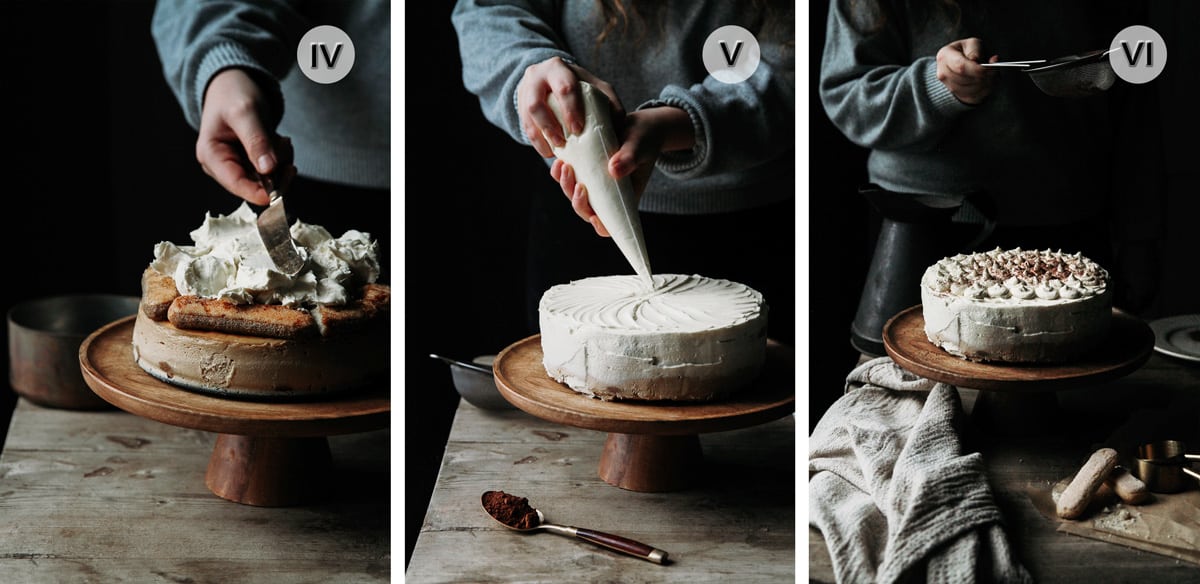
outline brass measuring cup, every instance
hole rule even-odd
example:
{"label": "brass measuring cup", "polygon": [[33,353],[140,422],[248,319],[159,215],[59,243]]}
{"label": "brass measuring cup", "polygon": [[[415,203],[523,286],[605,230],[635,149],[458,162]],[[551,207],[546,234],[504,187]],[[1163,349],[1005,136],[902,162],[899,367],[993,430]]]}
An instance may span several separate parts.
{"label": "brass measuring cup", "polygon": [[1200,460],[1200,454],[1187,454],[1184,443],[1173,440],[1166,440],[1139,445],[1135,462],[1135,470],[1138,478],[1146,484],[1148,490],[1157,493],[1174,493],[1184,490],[1186,486],[1185,475],[1200,481],[1200,474],[1190,467],[1192,460]]}

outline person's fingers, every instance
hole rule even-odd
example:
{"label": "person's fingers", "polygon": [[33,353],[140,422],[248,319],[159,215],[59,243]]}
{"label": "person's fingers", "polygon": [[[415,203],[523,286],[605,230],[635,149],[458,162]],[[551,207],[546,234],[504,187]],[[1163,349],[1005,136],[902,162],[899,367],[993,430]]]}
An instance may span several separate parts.
{"label": "person's fingers", "polygon": [[518,115],[522,132],[537,152],[544,158],[549,158],[553,156],[551,145],[547,140],[553,141],[554,137],[545,133],[542,128],[547,118],[553,119],[553,115],[545,101],[549,93],[549,87],[544,84],[539,76],[539,71],[536,65],[527,68],[524,76],[518,86]]}
{"label": "person's fingers", "polygon": [[[579,78],[573,70],[563,64],[547,70],[546,82],[550,90],[549,99],[555,99],[563,116],[563,125],[559,125],[556,118],[553,125],[561,132],[564,126],[570,134],[577,135],[583,133],[585,118],[585,109],[579,89]],[[561,63],[560,59],[554,59]]]}
{"label": "person's fingers", "polygon": [[551,176],[556,182],[560,181],[561,176],[563,168],[565,164],[561,159],[556,159],[552,161],[550,168],[550,172]]}
{"label": "person's fingers", "polygon": [[630,175],[643,166],[652,165],[657,160],[660,146],[636,133],[631,133],[619,149],[610,158],[608,164],[608,173],[617,179]]}
{"label": "person's fingers", "polygon": [[528,118],[523,118],[521,122],[522,131],[536,152],[544,158],[550,158],[554,156],[553,150],[541,132],[533,123],[532,119]]}
{"label": "person's fingers", "polygon": [[578,216],[591,224],[598,235],[608,238],[609,234],[591,206],[589,201],[586,187],[580,183],[576,183],[571,200],[572,208]]}
{"label": "person's fingers", "polygon": [[275,170],[278,160],[271,134],[264,126],[258,113],[251,104],[238,107],[226,113],[224,120],[226,124],[234,133],[245,152],[250,163],[259,174],[270,174]]}
{"label": "person's fingers", "polygon": [[939,76],[939,80],[952,86],[958,88],[969,88],[981,84],[983,79],[953,72],[948,70],[945,74]]}
{"label": "person's fingers", "polygon": [[593,215],[589,222],[591,223],[595,231],[599,236],[604,237],[611,237],[611,235],[603,224],[598,216]]}
{"label": "person's fingers", "polygon": [[[582,131],[583,109],[577,93],[578,79],[574,71],[558,58],[553,58],[527,68],[518,87],[518,114],[522,121],[522,129],[533,144],[543,139],[535,134],[539,132],[550,145],[561,146],[565,144],[565,134],[562,126],[551,108],[548,100],[555,99],[565,108],[564,117],[569,126],[576,125]],[[543,156],[548,157],[553,155],[538,150]]]}
{"label": "person's fingers", "polygon": [[233,194],[253,204],[264,205],[269,204],[269,198],[258,182],[247,174],[242,155],[227,143],[216,141],[204,141],[197,144],[197,158],[205,172],[224,188]]}
{"label": "person's fingers", "polygon": [[629,177],[635,193],[641,194],[649,180],[659,153],[644,140],[627,140],[617,152],[609,159],[608,172],[615,178]]}
{"label": "person's fingers", "polygon": [[639,140],[627,138],[617,151],[608,159],[608,171],[611,176],[618,179],[625,177],[635,170],[639,162],[637,149]]}
{"label": "person's fingers", "polygon": [[568,198],[573,198],[577,184],[577,180],[574,169],[569,165],[564,163],[559,181],[561,189]]}
{"label": "person's fingers", "polygon": [[983,53],[982,48],[982,41],[972,36],[971,38],[963,39],[960,44],[961,52],[966,59],[973,62],[977,61]]}

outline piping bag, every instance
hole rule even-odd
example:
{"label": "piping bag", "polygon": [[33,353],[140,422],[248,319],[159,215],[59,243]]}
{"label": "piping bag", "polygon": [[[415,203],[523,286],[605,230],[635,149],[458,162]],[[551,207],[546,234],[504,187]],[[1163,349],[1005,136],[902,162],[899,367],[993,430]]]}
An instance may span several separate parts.
{"label": "piping bag", "polygon": [[[590,204],[620,250],[647,288],[654,288],[634,190],[629,178],[614,179],[608,171],[608,160],[615,153],[619,146],[612,122],[608,99],[601,91],[589,83],[581,81],[580,85],[585,109],[585,127],[580,135],[565,133],[565,146],[551,148],[556,156],[574,169],[576,181],[586,187]],[[562,113],[556,99],[550,99],[548,104],[566,130]]]}

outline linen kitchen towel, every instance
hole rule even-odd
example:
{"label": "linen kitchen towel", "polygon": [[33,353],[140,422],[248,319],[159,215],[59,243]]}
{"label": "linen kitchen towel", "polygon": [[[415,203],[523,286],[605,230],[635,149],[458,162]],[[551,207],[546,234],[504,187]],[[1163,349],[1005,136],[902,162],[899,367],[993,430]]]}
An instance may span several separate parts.
{"label": "linen kitchen towel", "polygon": [[956,427],[963,413],[956,387],[910,374],[884,356],[862,363],[847,376],[846,391],[819,420],[810,438],[809,465],[810,524],[821,531],[827,543],[838,582],[919,582],[942,583],[993,582],[1032,582],[1032,578],[1016,558],[1003,529],[1001,513],[994,501],[980,453],[964,453]]}

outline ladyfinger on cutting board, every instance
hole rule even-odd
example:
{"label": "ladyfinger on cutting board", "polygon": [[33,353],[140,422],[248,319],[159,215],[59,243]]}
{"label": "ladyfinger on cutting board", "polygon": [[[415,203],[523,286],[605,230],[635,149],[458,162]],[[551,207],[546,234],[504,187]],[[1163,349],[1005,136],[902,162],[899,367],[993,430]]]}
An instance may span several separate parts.
{"label": "ladyfinger on cutting board", "polygon": [[1066,519],[1073,519],[1079,517],[1087,508],[1097,490],[1112,474],[1119,461],[1119,456],[1116,450],[1109,448],[1102,448],[1097,450],[1091,455],[1061,494],[1056,506],[1056,511],[1059,517]]}

